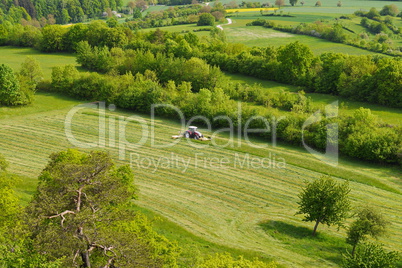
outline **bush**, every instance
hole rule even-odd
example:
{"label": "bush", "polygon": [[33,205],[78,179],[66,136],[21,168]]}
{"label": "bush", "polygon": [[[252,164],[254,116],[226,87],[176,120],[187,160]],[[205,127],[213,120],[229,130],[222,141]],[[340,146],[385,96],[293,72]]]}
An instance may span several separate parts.
{"label": "bush", "polygon": [[397,267],[396,263],[400,258],[399,254],[395,251],[389,252],[385,251],[383,247],[379,245],[372,243],[368,243],[359,248],[353,257],[349,252],[345,256],[344,254],[344,259],[342,267],[347,268],[359,268],[363,267],[372,268],[390,268]]}
{"label": "bush", "polygon": [[205,13],[201,14],[197,23],[197,26],[213,26],[215,22],[215,17],[209,13]]}

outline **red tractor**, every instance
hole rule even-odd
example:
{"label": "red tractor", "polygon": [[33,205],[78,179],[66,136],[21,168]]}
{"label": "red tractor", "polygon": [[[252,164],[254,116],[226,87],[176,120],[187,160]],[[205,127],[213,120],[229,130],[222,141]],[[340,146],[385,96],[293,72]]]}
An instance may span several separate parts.
{"label": "red tractor", "polygon": [[197,132],[197,127],[195,126],[189,126],[189,129],[187,130],[183,133],[183,137],[188,138],[199,140],[201,138],[203,138],[202,132],[201,134],[198,130]]}
{"label": "red tractor", "polygon": [[175,135],[171,137],[174,139],[178,139],[183,137],[197,140],[204,141],[210,141],[211,139],[211,137],[204,137],[204,135],[198,131],[196,126],[189,126],[188,130],[186,130],[182,135],[179,131],[179,135]]}

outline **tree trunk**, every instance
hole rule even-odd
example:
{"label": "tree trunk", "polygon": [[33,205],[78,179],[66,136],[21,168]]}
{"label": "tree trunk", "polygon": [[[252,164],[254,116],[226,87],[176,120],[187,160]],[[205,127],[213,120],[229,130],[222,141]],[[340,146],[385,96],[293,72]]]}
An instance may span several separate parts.
{"label": "tree trunk", "polygon": [[81,267],[89,268],[91,267],[89,255],[89,252],[87,251],[83,252],[81,252],[81,257],[83,262],[83,266]]}
{"label": "tree trunk", "polygon": [[355,253],[355,248],[356,250],[357,243],[353,245],[352,253],[352,257],[354,257]]}
{"label": "tree trunk", "polygon": [[312,235],[313,236],[317,235],[316,234],[316,232],[319,222],[320,224],[320,220],[318,218],[317,221],[316,221]]}

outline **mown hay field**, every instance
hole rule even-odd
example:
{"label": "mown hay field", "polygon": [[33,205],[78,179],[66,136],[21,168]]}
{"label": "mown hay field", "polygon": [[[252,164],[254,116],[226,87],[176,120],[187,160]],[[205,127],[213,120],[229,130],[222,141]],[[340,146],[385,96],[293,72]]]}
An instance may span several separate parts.
{"label": "mown hay field", "polygon": [[[80,103],[48,94],[39,94],[35,109],[27,107],[30,111],[16,116],[8,115],[3,117],[0,109],[0,151],[11,164],[10,171],[19,175],[31,178],[36,178],[46,164],[49,154],[75,146],[70,141],[101,144],[101,150],[108,150],[118,163],[131,165],[140,191],[138,205],[161,215],[203,239],[230,247],[258,252],[261,256],[272,257],[282,264],[293,267],[330,267],[339,264],[341,255],[347,246],[344,242],[345,230],[319,226],[320,236],[315,240],[308,237],[313,223],[303,223],[300,214],[296,217],[298,194],[305,180],[310,181],[318,178],[326,173],[350,179],[351,195],[354,207],[370,204],[380,209],[391,223],[388,236],[379,240],[389,248],[402,249],[402,187],[400,171],[389,168],[342,160],[338,167],[328,167],[301,149],[280,146],[257,149],[234,136],[233,146],[222,146],[228,142],[229,136],[222,132],[215,136],[214,142],[203,143],[180,140],[174,146],[160,147],[172,143],[171,137],[184,128],[174,121],[161,118],[152,119],[147,115],[135,114],[125,111],[105,111],[105,121],[99,120],[99,111],[93,108],[80,109],[73,114],[70,126],[73,136],[68,140],[66,133],[66,116]],[[20,194],[26,197],[32,194],[32,188],[20,189]],[[46,103],[58,103],[58,108],[46,108]],[[253,139],[252,142],[261,146],[267,143]],[[195,149],[195,145],[208,147]],[[213,133],[202,130],[207,135]],[[140,142],[144,143],[140,146],[134,146]]]}

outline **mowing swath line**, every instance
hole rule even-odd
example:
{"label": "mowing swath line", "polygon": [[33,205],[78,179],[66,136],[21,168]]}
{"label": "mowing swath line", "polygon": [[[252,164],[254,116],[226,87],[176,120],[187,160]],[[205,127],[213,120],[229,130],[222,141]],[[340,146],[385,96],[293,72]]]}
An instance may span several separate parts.
{"label": "mowing swath line", "polygon": [[[292,265],[301,267],[306,263],[327,266],[331,264],[322,260],[314,260],[309,256],[294,253],[283,244],[266,234],[257,226],[257,222],[269,219],[290,222],[311,228],[310,224],[305,224],[296,220],[302,218],[293,216],[296,209],[297,194],[303,182],[301,178],[313,179],[319,177],[319,173],[288,164],[285,170],[272,169],[268,170],[232,168],[219,170],[197,167],[192,163],[189,168],[189,172],[184,174],[173,169],[166,169],[154,174],[142,169],[136,170],[136,180],[140,190],[139,204],[156,211],[173,221],[185,227],[194,233],[226,245],[257,250],[263,252],[269,251],[270,255]],[[48,153],[63,149],[71,146],[64,137],[64,116],[47,117],[42,115],[7,121],[7,130],[1,129],[0,139],[7,148],[8,154],[13,154],[28,162],[36,157],[47,158]],[[364,201],[370,200],[381,208],[387,216],[392,216],[395,223],[391,228],[392,237],[383,242],[397,248],[401,245],[400,239],[401,235],[400,227],[402,223],[401,196],[359,183],[352,183],[354,204],[360,204]],[[80,140],[94,141],[98,132],[96,117],[92,115],[78,114],[73,129]],[[149,141],[137,151],[144,157],[167,156],[172,152],[183,157],[192,156],[194,152],[190,151],[185,139],[170,149],[150,148]],[[178,128],[172,121],[164,124],[161,120],[154,125],[158,142],[169,142],[171,134],[166,134],[167,129],[175,134]],[[194,151],[202,152],[211,157],[228,157],[232,161],[236,150],[212,147],[205,149],[199,149]],[[238,149],[241,156],[245,154],[267,156],[273,148],[255,151],[245,145]],[[136,124],[129,124],[127,139],[135,140],[141,137],[140,126]],[[19,170],[24,173],[31,171],[38,173],[45,164],[35,160],[33,167],[21,166]],[[34,139],[38,141],[39,148],[27,141]],[[327,230],[337,236],[344,235],[344,231],[335,234],[333,229]],[[117,157],[117,148],[112,148],[111,155]],[[22,142],[16,140],[16,133],[21,136]],[[127,164],[126,160],[118,163]],[[149,123],[150,119],[143,117]],[[12,147],[7,143],[12,141]],[[274,148],[279,152],[281,148]]]}

